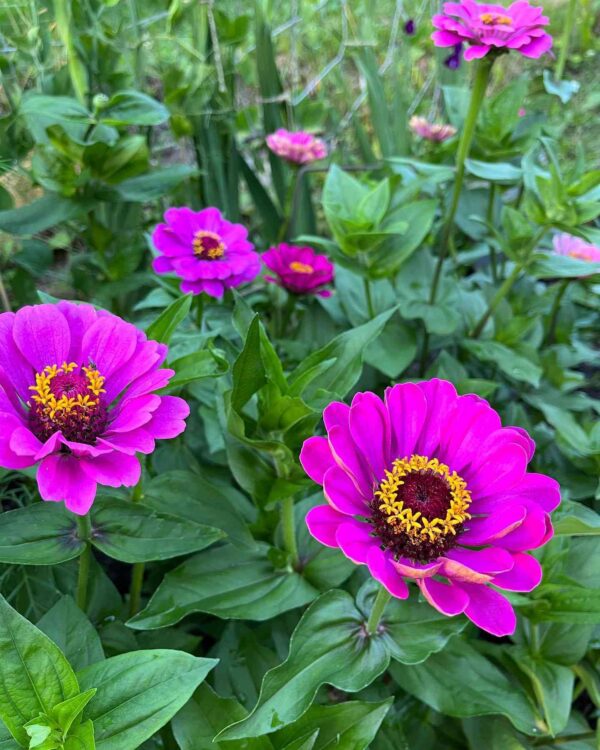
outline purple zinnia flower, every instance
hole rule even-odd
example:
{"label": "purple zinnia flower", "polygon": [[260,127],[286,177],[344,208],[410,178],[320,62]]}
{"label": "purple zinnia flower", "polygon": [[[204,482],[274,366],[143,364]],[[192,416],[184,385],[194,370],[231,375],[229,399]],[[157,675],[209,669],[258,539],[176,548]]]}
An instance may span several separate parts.
{"label": "purple zinnia flower", "polygon": [[436,30],[431,36],[437,46],[448,47],[463,42],[469,45],[464,53],[464,60],[470,60],[483,57],[492,51],[505,50],[515,50],[528,58],[538,58],[552,47],[552,37],[542,28],[549,23],[549,19],[542,15],[542,8],[533,6],[524,0],[519,0],[506,8],[500,5],[478,3],[473,0],[463,0],[459,3],[448,2],[443,5],[444,14],[433,16],[432,22]]}
{"label": "purple zinnia flower", "polygon": [[409,122],[409,126],[414,133],[425,139],[436,142],[442,142],[454,136],[457,132],[456,128],[449,124],[441,124],[431,123],[423,117],[419,116],[413,116]]}
{"label": "purple zinnia flower", "polygon": [[210,207],[197,212],[185,207],[168,209],[164,215],[165,222],[158,225],[151,236],[154,244],[160,255],[153,260],[153,268],[159,274],[174,273],[182,279],[181,292],[197,294],[204,293],[217,298],[222,297],[226,289],[250,282],[260,273],[260,258],[247,238],[248,232],[244,226],[226,221],[218,209]]}
{"label": "purple zinnia flower", "polygon": [[271,248],[262,255],[263,262],[277,276],[264,276],[267,281],[278,285],[295,294],[315,294],[322,297],[329,297],[331,292],[323,288],[332,282],[334,277],[334,266],[325,255],[318,255],[313,248],[306,246],[296,246],[283,243]]}
{"label": "purple zinnia flower", "polygon": [[562,233],[554,236],[553,242],[554,252],[559,255],[568,256],[576,259],[594,263],[600,263],[600,248],[578,237],[566,233]]}
{"label": "purple zinnia flower", "polygon": [[266,141],[269,149],[279,156],[291,162],[299,164],[304,164],[323,159],[327,156],[327,148],[324,141],[305,131],[292,132],[285,129],[279,129],[275,132],[267,136]]}
{"label": "purple zinnia flower", "polygon": [[173,438],[183,432],[190,408],[183,399],[154,393],[167,385],[174,372],[160,367],[168,352],[165,345],[147,339],[143,332],[116,316],[87,304],[59,303],[23,307],[16,313],[2,313],[0,319],[0,466],[9,469],[21,469],[38,464],[37,481],[41,497],[47,501],[64,501],[69,510],[81,515],[87,513],[94,500],[98,484],[112,487],[133,486],[139,481],[141,468],[136,453],[150,454],[155,448],[155,439]]}
{"label": "purple zinnia flower", "polygon": [[408,597],[407,581],[413,580],[431,605],[450,617],[464,612],[477,626],[499,637],[513,633],[517,622],[510,602],[495,589],[525,592],[537,587],[542,575],[540,563],[527,552],[546,543],[553,534],[549,513],[560,503],[559,483],[547,476],[526,471],[536,446],[527,433],[519,427],[502,427],[500,418],[486,401],[475,395],[458,396],[452,383],[436,379],[425,382],[399,384],[386,390],[384,401],[371,392],[357,393],[350,406],[335,401],[323,411],[327,437],[310,437],[304,444],[300,458],[306,473],[323,488],[327,504],[310,509],[306,519],[311,534],[324,545],[339,548],[353,563],[366,565],[373,577],[398,599]]}

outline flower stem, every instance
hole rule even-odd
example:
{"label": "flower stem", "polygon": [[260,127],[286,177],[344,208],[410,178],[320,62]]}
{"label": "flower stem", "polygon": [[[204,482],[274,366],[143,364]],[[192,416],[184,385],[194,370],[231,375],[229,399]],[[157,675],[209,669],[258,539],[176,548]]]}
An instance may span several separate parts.
{"label": "flower stem", "polygon": [[85,612],[87,604],[88,583],[91,561],[91,523],[89,514],[82,516],[77,516],[78,538],[86,543],[79,559],[79,566],[76,601],[80,609]]}
{"label": "flower stem", "polygon": [[380,587],[367,622],[367,633],[371,636],[375,635],[380,621],[387,604],[391,598],[391,595],[384,587]]}
{"label": "flower stem", "polygon": [[478,338],[492,314],[494,313],[500,303],[510,291],[520,275],[529,263],[531,254],[544,234],[546,229],[543,226],[536,234],[533,239],[523,258],[520,262],[516,263],[511,274],[507,277],[494,296],[489,304],[487,309],[478,322],[470,334],[470,338]]}
{"label": "flower stem", "polygon": [[294,501],[292,497],[288,497],[281,501],[281,518],[284,546],[291,558],[293,568],[295,568],[299,561],[298,552],[295,529]]}
{"label": "flower stem", "polygon": [[375,311],[372,298],[372,294],[370,281],[366,276],[363,279],[364,284],[364,288],[369,318],[372,319],[375,317]]}
{"label": "flower stem", "polygon": [[553,302],[552,308],[549,316],[549,320],[545,342],[548,345],[552,344],[554,341],[556,331],[557,321],[561,303],[565,293],[571,280],[572,279],[567,278],[557,285],[558,286],[558,290]]}
{"label": "flower stem", "polygon": [[[145,563],[135,563],[132,568],[132,572],[130,588],[129,607],[129,614],[131,618],[140,610],[142,590],[145,568]],[[134,488],[132,494],[132,502],[137,503],[141,501],[142,497],[142,482],[141,479]]]}
{"label": "flower stem", "polygon": [[196,298],[196,325],[199,331],[202,331],[203,318],[204,306],[204,293],[199,293]]}
{"label": "flower stem", "polygon": [[569,48],[569,44],[574,24],[577,0],[569,0],[567,11],[558,58],[555,71],[555,77],[556,81],[561,81],[563,76]]}
{"label": "flower stem", "polygon": [[459,202],[464,177],[466,157],[468,157],[480,108],[484,99],[494,59],[486,55],[477,62],[472,92],[469,107],[463,127],[456,157],[456,174],[450,208],[442,232],[437,265],[434,274],[430,295],[430,305],[435,303],[442,267],[446,256],[452,233],[455,217]]}

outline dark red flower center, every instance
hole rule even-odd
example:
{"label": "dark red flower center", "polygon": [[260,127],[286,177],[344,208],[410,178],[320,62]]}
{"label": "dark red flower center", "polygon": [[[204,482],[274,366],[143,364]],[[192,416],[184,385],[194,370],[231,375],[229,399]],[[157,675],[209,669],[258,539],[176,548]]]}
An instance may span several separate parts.
{"label": "dark red flower center", "polygon": [[225,246],[220,236],[216,233],[204,230],[199,230],[194,234],[193,245],[194,254],[203,260],[215,260],[221,258],[225,253]]}
{"label": "dark red flower center", "polygon": [[396,557],[405,557],[423,563],[437,558],[455,545],[457,536],[470,515],[467,511],[471,502],[471,496],[462,478],[436,459],[414,454],[402,459],[396,459],[377,489],[371,502],[371,521],[375,535],[381,540],[383,546],[393,552]]}
{"label": "dark red flower center", "polygon": [[105,429],[107,421],[107,407],[103,396],[105,379],[94,366],[80,366],[75,362],[65,363],[61,365],[50,365],[35,376],[35,384],[29,388],[33,393],[29,405],[29,426],[34,435],[43,442],[60,430],[65,438],[71,441],[92,444]]}

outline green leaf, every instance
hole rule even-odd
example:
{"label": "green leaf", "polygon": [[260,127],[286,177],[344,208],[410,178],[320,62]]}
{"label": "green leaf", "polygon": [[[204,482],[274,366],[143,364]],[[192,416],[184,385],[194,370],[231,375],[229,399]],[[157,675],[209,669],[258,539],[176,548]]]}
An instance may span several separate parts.
{"label": "green leaf", "polygon": [[20,236],[36,234],[64,222],[72,219],[84,213],[87,207],[85,203],[60,196],[56,194],[49,193],[26,205],[11,210],[0,211],[0,230],[12,234]]}
{"label": "green leaf", "polygon": [[492,363],[496,365],[507,375],[515,380],[526,383],[535,387],[539,386],[543,372],[541,368],[527,357],[520,354],[506,346],[496,341],[481,341],[465,340],[461,343],[471,354],[481,361]]}
{"label": "green leaf", "polygon": [[143,504],[161,512],[168,507],[169,513],[182,519],[220,529],[226,533],[234,544],[249,547],[256,547],[256,543],[249,532],[245,519],[254,515],[254,510],[249,500],[231,485],[214,484],[198,474],[183,470],[163,473],[151,480],[143,490]]}
{"label": "green leaf", "polygon": [[314,705],[299,719],[292,724],[277,732],[272,737],[273,746],[283,749],[290,746],[293,741],[311,734],[317,732],[314,750],[330,750],[334,748],[357,750],[365,750],[370,746],[393,702],[393,697],[383,702],[373,703],[349,701],[336,705]]}
{"label": "green leaf", "polygon": [[525,648],[515,647],[508,652],[520,670],[525,673],[531,682],[533,690],[547,725],[548,731],[554,737],[566,727],[570,715],[575,675],[569,667],[564,666],[547,661],[539,657],[532,657]]}
{"label": "green leaf", "polygon": [[209,348],[183,356],[172,362],[169,362],[169,367],[175,371],[175,374],[169,383],[169,390],[179,388],[202,379],[212,377],[217,377],[227,372],[229,368],[227,360],[215,349],[209,346]]}
{"label": "green leaf", "polygon": [[28,737],[23,725],[43,714],[48,715],[55,705],[79,694],[79,686],[73,670],[59,648],[37,628],[18,613],[0,595],[0,661],[2,678],[0,682],[0,717],[20,745],[28,745]]}
{"label": "green leaf", "polygon": [[186,318],[191,307],[193,296],[189,294],[178,298],[165,309],[154,322],[150,324],[146,331],[148,339],[154,340],[168,344],[173,334],[182,321]]}
{"label": "green leaf", "polygon": [[118,499],[99,497],[94,504],[92,511],[92,544],[108,556],[114,559],[129,563],[148,562],[167,559],[196,552],[206,548],[225,536],[224,531],[186,520],[146,507],[140,503],[133,503]]}
{"label": "green leaf", "polygon": [[129,125],[150,126],[158,125],[167,121],[170,116],[169,110],[161,103],[144,93],[133,90],[128,90],[115,93],[102,107],[100,114],[100,123],[111,126],[125,126]]}
{"label": "green leaf", "polygon": [[64,733],[69,732],[73,723],[97,692],[94,687],[61,703],[53,707],[51,714],[51,718],[55,720],[58,725]]}
{"label": "green leaf", "polygon": [[261,354],[260,320],[257,314],[249,326],[243,348],[232,367],[233,388],[231,394],[231,407],[238,413],[249,400],[266,382],[265,370]]}
{"label": "green leaf", "polygon": [[494,182],[507,183],[515,182],[520,180],[522,176],[522,169],[511,164],[503,162],[489,162],[479,161],[472,159],[465,159],[465,166],[468,172],[477,177]]}
{"label": "green leaf", "polygon": [[179,184],[197,173],[194,167],[182,164],[155,169],[148,173],[122,181],[113,188],[122,200],[138,203],[149,202],[166,195],[176,188]]}
{"label": "green leaf", "polygon": [[116,656],[89,667],[78,673],[82,690],[97,688],[97,693],[84,712],[84,719],[93,720],[97,750],[135,750],[170,720],[186,702],[216,663],[213,659],[198,658],[182,652],[170,650],[150,650],[133,652]]}
{"label": "green leaf", "polygon": [[579,502],[563,500],[560,506],[553,517],[553,522],[555,535],[572,536],[593,536],[600,535],[600,515],[591,509]]}
{"label": "green leaf", "polygon": [[83,549],[84,545],[78,537],[73,516],[66,511],[62,505],[50,503],[37,503],[27,507],[0,513],[0,562],[11,564],[38,565],[55,565],[76,558]]}
{"label": "green leaf", "polygon": [[451,640],[442,652],[432,655],[422,664],[409,666],[394,662],[390,667],[390,671],[398,685],[437,711],[447,715],[462,718],[484,715],[497,714],[506,716],[518,730],[527,734],[535,734],[540,731],[539,722],[525,694],[514,684],[501,671],[463,639],[456,638]]}
{"label": "green leaf", "polygon": [[[341,333],[324,347],[309,355],[290,375],[290,395],[302,395],[307,402],[316,396],[318,390],[324,390],[343,398],[360,377],[365,349],[381,332],[394,312],[394,308],[382,313],[363,325]],[[327,360],[331,365],[324,369],[320,366]]]}
{"label": "green leaf", "polygon": [[145,609],[128,622],[129,626],[136,629],[153,629],[173,625],[192,612],[207,612],[223,619],[267,620],[281,613],[303,605],[315,598],[317,591],[297,573],[275,568],[268,556],[269,548],[267,544],[258,544],[256,550],[238,549],[228,544],[198,554],[167,574]]}
{"label": "green leaf", "polygon": [[212,742],[216,735],[233,721],[239,721],[246,717],[247,711],[233,698],[221,698],[209,685],[205,683],[199,687],[192,698],[173,719],[172,727],[174,736],[181,750],[273,750],[273,746],[268,737],[253,738],[243,743],[233,742]]}
{"label": "green leaf", "polygon": [[600,274],[600,264],[571,257],[548,253],[539,253],[534,256],[534,261],[528,269],[529,273],[536,278],[544,279],[559,278],[572,279],[583,278],[595,275]]}
{"label": "green leaf", "polygon": [[350,595],[342,591],[334,590],[324,594],[308,608],[298,624],[291,638],[289,655],[284,663],[268,672],[264,678],[258,703],[247,718],[229,727],[218,735],[218,740],[231,740],[268,734],[291,723],[303,715],[310,705],[319,687],[326,683],[344,691],[355,692],[364,688],[386,669],[390,659],[383,638],[365,636],[365,618],[355,605]]}
{"label": "green leaf", "polygon": [[73,668],[78,670],[104,659],[104,653],[100,639],[94,627],[87,617],[79,608],[71,597],[65,595],[58,600],[44,615],[39,621],[37,625],[61,650]]}

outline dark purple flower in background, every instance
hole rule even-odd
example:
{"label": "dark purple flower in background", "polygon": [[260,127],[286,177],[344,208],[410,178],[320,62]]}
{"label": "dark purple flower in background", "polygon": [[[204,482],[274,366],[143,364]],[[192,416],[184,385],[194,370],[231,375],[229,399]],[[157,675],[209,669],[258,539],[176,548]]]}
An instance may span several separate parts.
{"label": "dark purple flower in background", "polygon": [[461,54],[463,46],[463,43],[458,43],[454,45],[454,50],[444,61],[444,65],[450,69],[455,70],[459,68],[461,64]]}

